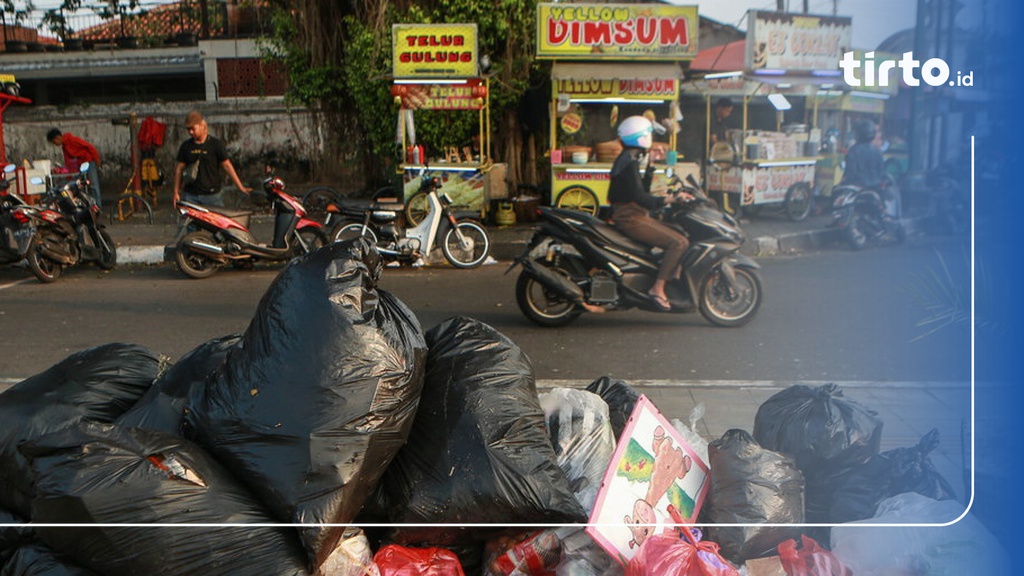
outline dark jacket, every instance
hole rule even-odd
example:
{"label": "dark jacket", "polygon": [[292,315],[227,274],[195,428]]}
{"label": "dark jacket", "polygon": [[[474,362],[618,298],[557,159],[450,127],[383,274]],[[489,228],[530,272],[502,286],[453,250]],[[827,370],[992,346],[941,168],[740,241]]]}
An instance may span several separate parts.
{"label": "dark jacket", "polygon": [[649,194],[654,172],[650,163],[645,174],[641,177],[638,160],[631,154],[629,149],[624,149],[615,160],[611,169],[608,200],[612,204],[618,204],[635,203],[651,211],[664,205],[665,198]]}
{"label": "dark jacket", "polygon": [[862,142],[851,147],[846,155],[842,182],[868,188],[876,188],[881,184],[884,172],[884,164],[881,152],[870,143]]}

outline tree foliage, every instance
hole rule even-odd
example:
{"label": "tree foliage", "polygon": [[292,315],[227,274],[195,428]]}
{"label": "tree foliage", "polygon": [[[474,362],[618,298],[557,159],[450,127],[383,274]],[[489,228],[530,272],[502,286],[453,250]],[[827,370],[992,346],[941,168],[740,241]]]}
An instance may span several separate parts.
{"label": "tree foliage", "polygon": [[[476,0],[351,0],[345,3],[328,0],[297,0],[277,4],[274,19],[274,37],[267,43],[267,53],[283,60],[290,74],[289,101],[317,109],[325,116],[326,139],[339,145],[335,153],[347,158],[356,152],[365,155],[364,168],[382,178],[389,160],[394,159],[398,109],[389,93],[392,55],[391,28],[395,23],[477,23],[480,55],[488,55],[492,61],[490,101],[493,133],[503,135],[495,140],[492,157],[509,163],[512,172],[521,164],[514,158],[523,155],[516,112],[523,93],[534,79],[541,77],[534,65],[533,52],[535,1],[511,0],[480,2]],[[476,130],[477,115],[464,112],[416,111],[417,140],[439,146],[464,144]],[[329,151],[324,164],[332,164]]]}

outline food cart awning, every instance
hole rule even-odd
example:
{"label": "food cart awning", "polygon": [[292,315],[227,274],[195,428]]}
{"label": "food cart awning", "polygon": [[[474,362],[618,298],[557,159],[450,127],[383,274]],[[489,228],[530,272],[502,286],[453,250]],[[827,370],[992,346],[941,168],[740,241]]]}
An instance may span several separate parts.
{"label": "food cart awning", "polygon": [[743,71],[745,63],[746,40],[739,40],[715,47],[701,50],[692,62],[690,67],[691,71],[713,72],[736,71]]}

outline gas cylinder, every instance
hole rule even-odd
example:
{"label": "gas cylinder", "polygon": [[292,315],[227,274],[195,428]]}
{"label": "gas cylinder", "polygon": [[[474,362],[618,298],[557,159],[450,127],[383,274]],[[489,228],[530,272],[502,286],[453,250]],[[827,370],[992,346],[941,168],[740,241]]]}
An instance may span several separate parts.
{"label": "gas cylinder", "polygon": [[502,201],[504,202],[499,202],[495,217],[495,223],[499,226],[513,226],[516,222],[516,216],[512,202]]}

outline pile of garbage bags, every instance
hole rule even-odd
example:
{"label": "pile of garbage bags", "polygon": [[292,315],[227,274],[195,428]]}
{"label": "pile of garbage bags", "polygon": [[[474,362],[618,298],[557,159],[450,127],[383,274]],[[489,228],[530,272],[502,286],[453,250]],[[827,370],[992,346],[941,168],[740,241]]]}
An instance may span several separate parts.
{"label": "pile of garbage bags", "polygon": [[[869,532],[855,527],[862,520],[950,520],[928,504],[956,497],[926,457],[939,441],[933,432],[916,446],[879,453],[882,424],[870,410],[844,398],[837,387],[791,387],[763,403],[751,433],[734,429],[708,443],[696,430],[701,411],[673,425],[710,470],[708,498],[699,517],[704,529],[674,526],[647,537],[629,562],[608,553],[585,531],[618,443],[641,396],[626,382],[602,376],[585,390],[560,388],[538,393],[530,360],[514,342],[484,322],[458,316],[424,331],[411,309],[377,286],[383,263],[371,244],[358,240],[331,245],[290,263],[267,289],[246,331],[204,342],[175,362],[141,346],[115,343],[78,352],[0,395],[0,574],[14,576],[228,575],[232,574],[344,576],[417,574],[556,575],[682,574],[735,575],[741,565],[752,576],[762,561],[775,559],[788,575],[828,560],[870,575],[882,561]],[[853,522],[832,532],[833,552],[795,525],[804,522]],[[906,562],[935,554],[931,545]],[[907,536],[904,551],[920,544]]]}

